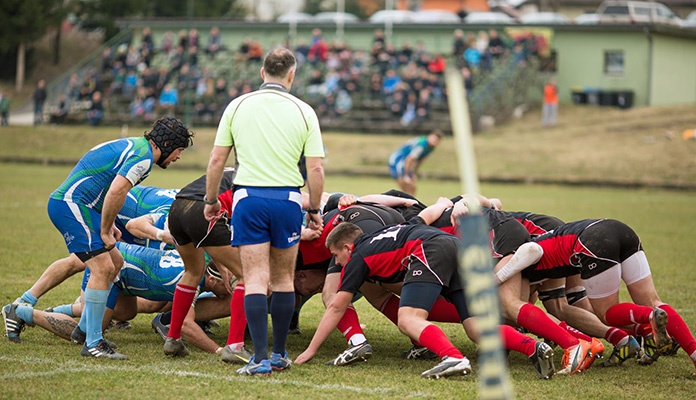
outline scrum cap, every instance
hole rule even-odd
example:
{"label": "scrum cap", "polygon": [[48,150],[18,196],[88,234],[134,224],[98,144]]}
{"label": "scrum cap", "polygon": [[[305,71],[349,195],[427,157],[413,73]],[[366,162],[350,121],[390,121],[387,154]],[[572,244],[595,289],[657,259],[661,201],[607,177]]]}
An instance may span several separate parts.
{"label": "scrum cap", "polygon": [[161,151],[161,155],[156,163],[164,169],[163,162],[178,148],[186,148],[193,144],[193,139],[194,134],[178,119],[170,117],[165,117],[156,121],[150,131],[145,133],[144,137],[154,142]]}

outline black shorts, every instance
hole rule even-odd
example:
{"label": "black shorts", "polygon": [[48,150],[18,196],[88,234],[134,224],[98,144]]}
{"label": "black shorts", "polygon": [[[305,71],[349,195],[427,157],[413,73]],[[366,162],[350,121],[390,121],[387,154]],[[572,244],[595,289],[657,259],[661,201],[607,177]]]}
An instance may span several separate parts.
{"label": "black shorts", "polygon": [[220,246],[231,246],[231,231],[228,216],[225,214],[221,217],[210,227],[211,223],[204,218],[204,202],[195,200],[185,199],[175,199],[171,206],[168,219],[169,229],[177,244],[182,245],[193,243],[195,247]]}
{"label": "black shorts", "polygon": [[512,254],[523,244],[530,240],[530,235],[526,228],[518,221],[514,219],[510,219],[504,221],[494,228],[493,229],[493,236],[491,239],[492,256],[494,260],[498,260],[508,255]]}
{"label": "black shorts", "polygon": [[579,236],[574,248],[575,258],[574,263],[580,267],[581,279],[587,279],[593,277],[622,262],[643,248],[639,237],[627,224],[616,220],[608,219],[594,224],[585,229]]}
{"label": "black shorts", "polygon": [[411,256],[408,263],[408,269],[404,277],[404,285],[413,282],[425,282],[438,284],[443,287],[443,294],[462,289],[458,271],[458,249],[460,241],[457,237],[446,235],[441,235],[423,242],[424,260]]}

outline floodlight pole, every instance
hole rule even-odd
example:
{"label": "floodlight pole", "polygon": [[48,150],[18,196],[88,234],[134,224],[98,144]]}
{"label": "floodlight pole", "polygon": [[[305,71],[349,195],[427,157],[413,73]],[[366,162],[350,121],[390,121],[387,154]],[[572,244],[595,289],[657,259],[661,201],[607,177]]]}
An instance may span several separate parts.
{"label": "floodlight pole", "polygon": [[345,0],[338,0],[336,4],[337,8],[338,17],[336,23],[337,24],[336,29],[336,35],[337,41],[342,42],[344,35],[344,28],[345,6]]}

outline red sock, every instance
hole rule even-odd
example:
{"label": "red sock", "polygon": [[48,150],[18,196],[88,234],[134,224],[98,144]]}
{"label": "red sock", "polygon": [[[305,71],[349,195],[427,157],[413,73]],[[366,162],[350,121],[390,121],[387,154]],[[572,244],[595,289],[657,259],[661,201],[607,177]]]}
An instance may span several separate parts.
{"label": "red sock", "polygon": [[672,307],[667,304],[661,304],[663,305],[657,306],[668,313],[667,331],[687,353],[690,357],[696,350],[696,340],[691,333],[689,328],[679,314]]}
{"label": "red sock", "polygon": [[567,349],[578,344],[578,339],[569,334],[567,331],[558,326],[555,322],[550,319],[546,313],[539,308],[531,304],[527,303],[520,308],[517,318],[517,324],[540,337],[553,341],[564,349]]}
{"label": "red sock", "polygon": [[516,351],[526,355],[528,357],[534,354],[536,341],[533,339],[525,335],[508,325],[500,325],[499,331],[505,348],[508,350]]}
{"label": "red sock", "polygon": [[449,340],[442,330],[438,327],[436,325],[430,324],[422,331],[418,339],[421,344],[438,355],[441,359],[446,356],[456,358],[463,358],[462,354]]}
{"label": "red sock", "polygon": [[561,321],[558,325],[569,333],[573,336],[579,339],[585,340],[585,341],[589,342],[593,341],[591,337],[576,329],[571,326],[567,325],[566,321]]}
{"label": "red sock", "polygon": [[398,326],[398,316],[399,304],[400,300],[397,296],[392,294],[382,305],[379,311],[389,319],[393,323]]}
{"label": "red sock", "polygon": [[442,322],[457,323],[461,322],[457,311],[455,306],[451,303],[441,298],[438,298],[433,305],[428,316],[428,320],[431,321]]}
{"label": "red sock", "polygon": [[649,323],[649,316],[652,310],[650,307],[638,305],[633,303],[619,303],[609,308],[605,315],[605,319],[609,325],[617,327],[629,326],[636,323]]}
{"label": "red sock", "polygon": [[172,307],[170,327],[167,337],[177,339],[181,339],[181,331],[184,320],[191,307],[198,288],[179,284],[176,285]]}
{"label": "red sock", "polygon": [[350,340],[351,337],[356,334],[363,334],[362,327],[361,329],[357,313],[353,305],[349,305],[345,313],[337,325],[337,329],[342,333],[347,340]]}
{"label": "red sock", "polygon": [[624,338],[628,336],[628,333],[620,329],[614,327],[610,327],[610,328],[606,333],[604,337],[607,341],[616,346]]}
{"label": "red sock", "polygon": [[247,323],[244,305],[244,301],[245,289],[244,284],[238,283],[233,292],[230,304],[230,321],[229,332],[227,341],[227,345],[244,342],[244,333]]}
{"label": "red sock", "polygon": [[634,331],[636,336],[647,336],[652,333],[652,328],[649,323],[638,323],[634,325]]}

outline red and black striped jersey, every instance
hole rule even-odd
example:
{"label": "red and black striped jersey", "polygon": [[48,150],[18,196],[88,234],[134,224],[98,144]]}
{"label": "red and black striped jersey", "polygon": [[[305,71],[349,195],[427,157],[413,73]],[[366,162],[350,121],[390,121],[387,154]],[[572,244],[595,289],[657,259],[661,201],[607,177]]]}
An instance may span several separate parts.
{"label": "red and black striped jersey", "polygon": [[423,225],[421,218],[415,218],[407,223],[389,226],[373,233],[361,235],[356,241],[350,258],[341,272],[341,282],[339,290],[356,293],[365,280],[387,283],[397,283],[402,281],[406,272],[411,257],[421,258],[425,264],[422,243],[436,237],[449,234],[431,226]]}
{"label": "red and black striped jersey", "polygon": [[580,273],[580,267],[574,257],[580,253],[588,253],[589,251],[578,241],[578,237],[590,226],[602,220],[600,219],[588,219],[567,223],[562,225],[550,232],[532,239],[543,248],[543,256],[537,264],[533,265],[522,271],[523,277],[528,278],[532,282],[537,282],[547,279],[551,279],[562,278]]}

